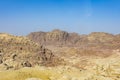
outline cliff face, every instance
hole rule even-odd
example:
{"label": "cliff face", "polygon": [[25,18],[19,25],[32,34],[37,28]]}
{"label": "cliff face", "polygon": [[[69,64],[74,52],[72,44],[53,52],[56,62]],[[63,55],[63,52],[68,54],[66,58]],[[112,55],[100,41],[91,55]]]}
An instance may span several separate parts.
{"label": "cliff face", "polygon": [[[80,47],[85,47],[83,46],[90,47],[94,47],[96,46],[102,48],[104,45],[104,48],[114,48],[118,47],[119,49],[118,41],[120,40],[119,35],[113,35],[108,33],[102,32],[93,32],[87,35],[80,35],[76,33],[69,33],[64,31],[58,30],[54,30],[50,32],[36,32],[30,33],[27,37],[36,42],[43,45],[47,45],[48,47],[48,45],[59,46],[66,46],[75,47],[73,46]],[[117,40],[117,44],[116,42]]]}
{"label": "cliff face", "polygon": [[47,65],[51,64],[51,66],[53,62],[55,58],[55,57],[52,52],[53,51],[51,51],[36,43],[32,41],[25,37],[20,36],[22,37],[20,37],[7,34],[2,34],[1,32],[0,37],[0,64],[6,68],[7,69],[11,68],[16,69],[23,67],[29,67],[37,65]]}
{"label": "cliff face", "polygon": [[58,30],[54,30],[51,32],[36,32],[30,33],[27,37],[40,44],[48,45],[49,44],[50,45],[55,44],[53,45],[58,45],[65,44],[69,35],[67,32]]}
{"label": "cliff face", "polygon": [[69,46],[76,45],[79,41],[80,40],[82,39],[81,36],[80,36],[76,33],[69,33],[65,31],[57,30],[57,29],[50,32],[34,32],[30,33],[27,37],[32,40],[40,44],[47,45],[62,46]]}

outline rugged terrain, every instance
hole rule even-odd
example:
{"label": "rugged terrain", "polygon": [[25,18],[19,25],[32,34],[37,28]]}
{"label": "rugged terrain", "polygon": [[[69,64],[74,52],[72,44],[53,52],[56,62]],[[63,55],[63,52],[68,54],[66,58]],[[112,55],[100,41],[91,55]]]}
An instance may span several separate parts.
{"label": "rugged terrain", "polygon": [[2,33],[0,35],[0,80],[120,80],[120,35],[115,35],[103,32],[93,32],[87,35],[80,35],[76,33],[69,33],[65,31],[58,30],[54,30],[50,32],[41,32],[43,31],[37,32],[33,32],[26,36],[16,36],[8,34]]}
{"label": "rugged terrain", "polygon": [[120,35],[119,34],[115,35],[109,33],[101,32],[93,32],[87,35],[80,35],[76,33],[69,33],[65,31],[61,31],[61,30],[56,29],[50,32],[41,32],[43,31],[37,32],[33,32],[26,36],[30,39],[40,44],[48,46],[49,44],[49,46],[53,45],[51,46],[63,47],[61,46],[70,47],[82,47],[80,48],[88,47],[99,48],[114,49],[112,48],[116,49],[120,48],[120,41],[119,43],[120,39]]}
{"label": "rugged terrain", "polygon": [[37,65],[46,65],[50,66],[55,65],[55,61],[59,60],[57,59],[59,58],[55,57],[51,50],[47,49],[40,45],[32,41],[25,37],[19,36],[20,37],[11,35],[8,34],[5,34],[1,33],[0,36],[0,66],[3,67],[2,70],[7,69],[7,70],[11,68],[12,69],[18,69],[24,67],[31,67]]}

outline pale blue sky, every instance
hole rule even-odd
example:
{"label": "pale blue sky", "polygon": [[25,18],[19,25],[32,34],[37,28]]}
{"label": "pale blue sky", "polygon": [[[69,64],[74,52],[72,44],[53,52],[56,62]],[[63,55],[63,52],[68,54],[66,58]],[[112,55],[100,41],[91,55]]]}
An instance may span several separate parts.
{"label": "pale blue sky", "polygon": [[71,32],[76,32],[82,34],[87,34],[91,32],[106,32],[116,34],[120,33],[120,0],[0,0],[0,32],[5,32],[17,35],[25,35],[31,32],[38,31],[50,31],[54,29],[59,29]]}

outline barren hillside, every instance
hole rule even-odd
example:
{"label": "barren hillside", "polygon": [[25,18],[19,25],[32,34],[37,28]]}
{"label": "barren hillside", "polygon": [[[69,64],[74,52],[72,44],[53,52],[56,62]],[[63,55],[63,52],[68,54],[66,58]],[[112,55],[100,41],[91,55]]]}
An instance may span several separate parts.
{"label": "barren hillside", "polygon": [[30,39],[33,40],[33,41],[46,46],[58,46],[56,47],[60,46],[59,47],[63,46],[68,47],[84,47],[82,48],[87,47],[101,48],[106,49],[120,49],[119,43],[120,45],[119,39],[120,41],[120,37],[119,33],[118,35],[115,35],[103,32],[93,32],[87,35],[80,35],[76,33],[69,33],[65,31],[63,31],[56,29],[58,30],[54,30],[50,32],[33,32],[26,36]]}
{"label": "barren hillside", "polygon": [[40,45],[32,41],[25,37],[19,36],[15,36],[8,34],[1,33],[0,36],[0,66],[4,68],[1,69],[18,69],[22,67],[31,67],[37,65],[55,65],[55,62],[53,62],[59,60],[57,59],[59,58],[55,57],[51,50],[47,49]]}
{"label": "barren hillside", "polygon": [[0,36],[0,80],[119,80],[120,78],[120,47],[119,45],[120,35],[113,35],[108,33],[100,32],[94,32],[88,35],[80,35],[76,33],[69,33],[65,31],[58,30],[54,30],[50,32],[36,32],[30,33],[27,37],[10,35],[10,34],[1,33]]}

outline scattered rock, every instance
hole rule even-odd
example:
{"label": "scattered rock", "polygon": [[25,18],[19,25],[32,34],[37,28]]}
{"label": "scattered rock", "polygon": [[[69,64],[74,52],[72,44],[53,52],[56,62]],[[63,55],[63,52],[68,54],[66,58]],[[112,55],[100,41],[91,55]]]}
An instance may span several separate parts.
{"label": "scattered rock", "polygon": [[5,63],[3,64],[6,70],[8,70],[14,68],[13,66],[9,66],[9,65]]}
{"label": "scattered rock", "polygon": [[31,63],[28,61],[26,61],[22,63],[22,66],[25,67],[32,67]]}
{"label": "scattered rock", "polygon": [[12,56],[11,56],[14,61],[17,56],[17,54],[12,54]]}
{"label": "scattered rock", "polygon": [[4,63],[3,62],[1,58],[0,60],[0,64]]}

